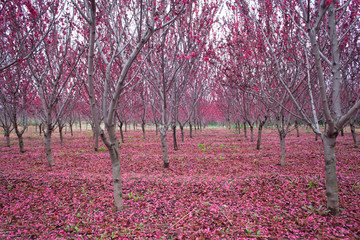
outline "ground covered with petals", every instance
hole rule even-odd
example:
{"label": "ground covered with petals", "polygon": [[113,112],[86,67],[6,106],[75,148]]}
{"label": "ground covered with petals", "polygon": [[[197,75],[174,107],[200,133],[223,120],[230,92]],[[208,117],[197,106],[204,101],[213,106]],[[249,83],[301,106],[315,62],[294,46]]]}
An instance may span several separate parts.
{"label": "ground covered with petals", "polygon": [[360,150],[354,148],[349,131],[338,137],[336,148],[341,215],[335,217],[326,212],[326,197],[324,185],[324,164],[321,140],[315,141],[314,134],[303,128],[299,137],[293,132],[288,135],[286,141],[287,165],[280,167],[280,151],[277,131],[267,128],[263,134],[262,149],[256,151],[256,142],[245,139],[243,133],[239,136],[235,130],[208,128],[202,131],[196,131],[194,139],[189,139],[187,130],[184,144],[180,142],[178,151],[172,151],[172,136],[168,137],[170,161],[170,169],[163,169],[159,136],[153,131],[148,130],[146,139],[142,138],[141,131],[126,131],[125,143],[121,144],[120,155],[122,167],[123,195],[126,208],[120,212],[113,212],[113,202],[110,159],[107,150],[103,148],[94,153],[91,132],[77,131],[74,136],[66,135],[61,147],[57,133],[53,138],[53,151],[56,167],[47,166],[42,138],[30,131],[25,138],[25,153],[20,155],[13,135],[11,148],[5,148],[5,138],[0,137],[0,239],[246,239],[250,238],[259,239],[360,239]]}

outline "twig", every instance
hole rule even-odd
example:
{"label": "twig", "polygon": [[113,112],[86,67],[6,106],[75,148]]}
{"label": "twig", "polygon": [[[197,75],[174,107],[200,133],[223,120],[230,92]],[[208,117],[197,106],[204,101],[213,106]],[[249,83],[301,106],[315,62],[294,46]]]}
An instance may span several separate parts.
{"label": "twig", "polygon": [[186,214],[181,218],[172,226],[173,228],[182,220],[186,217],[197,208],[194,208]]}
{"label": "twig", "polygon": [[8,180],[5,175],[1,170],[0,172],[4,178],[8,183],[8,185],[13,186],[13,184],[11,184],[9,180]]}
{"label": "twig", "polygon": [[222,208],[221,211],[221,212],[232,226],[234,225],[232,223],[223,210]]}
{"label": "twig", "polygon": [[74,213],[73,214],[71,218],[68,222],[69,223],[72,221],[75,215],[78,211],[82,204],[81,202],[78,207]]}

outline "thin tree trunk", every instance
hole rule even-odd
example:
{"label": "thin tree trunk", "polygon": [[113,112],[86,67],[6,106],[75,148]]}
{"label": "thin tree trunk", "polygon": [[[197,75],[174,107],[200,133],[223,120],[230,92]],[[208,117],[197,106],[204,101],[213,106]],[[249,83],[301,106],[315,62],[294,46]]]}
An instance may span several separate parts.
{"label": "thin tree trunk", "polygon": [[339,212],[338,186],[337,183],[336,162],[335,153],[336,137],[336,133],[334,136],[330,136],[324,135],[322,137],[323,146],[324,150],[325,169],[326,187],[327,203],[327,207],[333,215],[337,215]]}
{"label": "thin tree trunk", "polygon": [[5,133],[6,141],[6,147],[10,147],[10,133]]}
{"label": "thin tree trunk", "polygon": [[241,125],[239,121],[237,123],[238,129],[238,133],[240,136],[241,132]]}
{"label": "thin tree trunk", "polygon": [[173,124],[172,126],[173,134],[173,138],[174,150],[177,151],[178,149],[176,135],[176,124]]}
{"label": "thin tree trunk", "polygon": [[350,127],[352,135],[352,136],[354,143],[354,147],[357,148],[358,148],[358,144],[355,128],[355,124],[350,123]]}
{"label": "thin tree trunk", "polygon": [[280,132],[282,133],[279,132],[280,141],[281,153],[281,166],[285,166],[286,153],[285,144],[285,137],[286,137],[284,133]]}
{"label": "thin tree trunk", "polygon": [[54,160],[52,154],[51,143],[52,127],[48,125],[46,132],[44,134],[45,147],[45,151],[49,165],[51,166],[55,166]]}
{"label": "thin tree trunk", "polygon": [[43,123],[39,124],[39,136],[41,136],[43,129],[42,128],[42,124]]}
{"label": "thin tree trunk", "polygon": [[341,135],[343,138],[344,134],[344,128],[342,128],[341,131]]}
{"label": "thin tree trunk", "polygon": [[258,133],[257,145],[256,149],[259,150],[260,150],[261,146],[261,140],[263,125],[262,123],[259,124]]}
{"label": "thin tree trunk", "polygon": [[315,141],[318,141],[318,134],[315,133]]}
{"label": "thin tree trunk", "polygon": [[156,134],[157,136],[159,131],[158,127],[158,123],[155,123],[156,130]]}
{"label": "thin tree trunk", "polygon": [[247,138],[247,133],[246,122],[243,123],[244,127],[244,134],[246,140]]}
{"label": "thin tree trunk", "polygon": [[190,129],[190,138],[192,139],[193,138],[192,129],[192,125],[193,124],[189,123]]}
{"label": "thin tree trunk", "polygon": [[19,146],[20,153],[24,153],[25,152],[24,147],[23,135],[22,137],[23,134],[17,134]]}
{"label": "thin tree trunk", "polygon": [[183,143],[184,141],[184,131],[183,127],[184,129],[183,125],[180,124],[181,137],[182,141]]}
{"label": "thin tree trunk", "polygon": [[125,141],[124,140],[124,136],[122,128],[123,126],[123,122],[120,122],[119,128],[120,128],[121,142],[124,143]]}
{"label": "thin tree trunk", "polygon": [[73,136],[73,123],[69,123],[70,128],[71,136]]}
{"label": "thin tree trunk", "polygon": [[63,146],[63,129],[64,127],[59,125],[59,130],[60,138],[61,146]]}
{"label": "thin tree trunk", "polygon": [[167,147],[167,130],[165,125],[162,125],[161,129],[160,130],[161,142],[162,152],[162,156],[164,163],[164,168],[169,168],[169,161]]}
{"label": "thin tree trunk", "polygon": [[253,142],[254,140],[253,134],[254,135],[253,131],[254,127],[253,124],[249,124],[250,127],[251,137],[250,141]]}
{"label": "thin tree trunk", "polygon": [[115,211],[123,210],[124,206],[122,195],[122,191],[121,170],[121,166],[119,156],[119,145],[116,137],[115,130],[115,124],[114,124],[110,126],[106,124],[107,131],[109,135],[109,139],[106,138],[105,134],[101,129],[100,135],[105,145],[109,151],[112,166],[113,186],[114,201],[115,207]]}
{"label": "thin tree trunk", "polygon": [[142,122],[141,125],[142,130],[143,134],[143,138],[145,139],[146,138],[145,129],[145,122]]}

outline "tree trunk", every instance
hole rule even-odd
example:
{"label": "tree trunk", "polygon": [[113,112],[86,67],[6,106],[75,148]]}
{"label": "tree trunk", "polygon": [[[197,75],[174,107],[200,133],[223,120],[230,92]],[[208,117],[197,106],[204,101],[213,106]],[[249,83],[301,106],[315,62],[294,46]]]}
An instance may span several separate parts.
{"label": "tree trunk", "polygon": [[24,153],[25,152],[24,147],[24,143],[22,135],[24,134],[17,134],[19,145],[20,153]]}
{"label": "tree trunk", "polygon": [[241,132],[241,126],[240,122],[237,122],[238,129],[238,133],[240,136]]}
{"label": "tree trunk", "polygon": [[145,139],[146,138],[145,129],[145,122],[142,122],[141,125],[142,130],[143,134],[143,138]]}
{"label": "tree trunk", "polygon": [[93,136],[94,142],[94,151],[98,151],[99,141],[99,134],[97,134],[97,131],[99,130],[95,130],[95,127],[94,129],[93,134],[94,138]]}
{"label": "tree trunk", "polygon": [[120,122],[119,128],[120,128],[121,142],[124,143],[125,141],[124,140],[124,136],[122,128],[123,126],[123,122]]}
{"label": "tree trunk", "polygon": [[183,125],[180,124],[181,137],[182,141],[183,143],[184,141],[184,131],[183,127],[184,129]]}
{"label": "tree trunk", "polygon": [[63,129],[64,127],[59,125],[59,130],[60,138],[61,146],[63,146]]}
{"label": "tree trunk", "polygon": [[246,140],[247,138],[247,133],[246,122],[243,123],[244,127],[244,134]]}
{"label": "tree trunk", "polygon": [[177,151],[178,149],[176,135],[176,124],[173,124],[172,126],[173,134],[173,138],[174,150]]}
{"label": "tree trunk", "polygon": [[315,133],[315,141],[318,141],[318,134]]}
{"label": "tree trunk", "polygon": [[251,140],[249,141],[253,142],[254,140],[253,134],[254,136],[253,131],[254,128],[253,123],[251,126],[249,123],[251,135]]}
{"label": "tree trunk", "polygon": [[43,124],[41,122],[39,125],[39,136],[41,136],[43,129],[42,128]]}
{"label": "tree trunk", "polygon": [[344,134],[344,128],[342,128],[341,131],[341,135],[343,138]]}
{"label": "tree trunk", "polygon": [[192,125],[193,124],[189,123],[190,129],[190,138],[192,139],[193,138],[192,129]]}
{"label": "tree trunk", "polygon": [[44,135],[45,145],[45,151],[49,165],[51,166],[55,166],[54,160],[52,154],[51,143],[52,127],[50,126],[48,126],[46,131]]}
{"label": "tree trunk", "polygon": [[358,148],[358,143],[356,134],[355,129],[355,124],[350,123],[350,127],[352,135],[352,136],[354,143],[354,147],[357,148]]}
{"label": "tree trunk", "polygon": [[157,136],[159,131],[158,127],[158,123],[155,123],[156,130],[156,134]]}
{"label": "tree trunk", "polygon": [[285,166],[286,149],[285,148],[285,139],[286,135],[282,132],[279,132],[280,141],[281,153],[281,166]]}
{"label": "tree trunk", "polygon": [[6,147],[10,147],[10,133],[5,133],[6,141]]}
{"label": "tree trunk", "polygon": [[162,152],[162,156],[164,163],[164,168],[169,168],[169,161],[167,147],[167,130],[166,126],[162,125],[161,129],[160,130],[161,142]]}
{"label": "tree trunk", "polygon": [[261,138],[263,125],[261,123],[259,124],[258,133],[257,145],[256,149],[259,150],[260,150],[261,146]]}
{"label": "tree trunk", "polygon": [[335,154],[336,137],[336,134],[335,134],[329,137],[327,134],[322,136],[323,148],[324,148],[325,168],[326,187],[327,203],[327,207],[333,215],[337,215],[339,212],[338,185],[337,184],[336,161]]}
{"label": "tree trunk", "polygon": [[105,138],[105,134],[101,129],[100,134],[100,135],[107,148],[109,151],[112,166],[113,186],[113,190],[115,207],[115,211],[123,210],[124,206],[122,195],[122,191],[121,170],[121,166],[119,156],[119,145],[116,137],[115,130],[115,124],[109,126],[107,123],[106,128],[109,135],[109,139]]}
{"label": "tree trunk", "polygon": [[73,136],[73,123],[69,123],[70,128],[71,136]]}

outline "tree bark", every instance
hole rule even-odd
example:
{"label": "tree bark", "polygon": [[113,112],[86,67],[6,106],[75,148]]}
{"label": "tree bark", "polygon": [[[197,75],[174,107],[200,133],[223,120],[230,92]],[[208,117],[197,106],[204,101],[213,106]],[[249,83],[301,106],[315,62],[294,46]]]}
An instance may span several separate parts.
{"label": "tree bark", "polygon": [[173,124],[172,126],[173,134],[173,138],[174,150],[177,151],[178,149],[176,135],[176,124]]}
{"label": "tree bark", "polygon": [[339,212],[338,186],[337,183],[336,162],[335,153],[336,138],[336,134],[329,136],[326,134],[322,136],[324,152],[325,168],[326,187],[327,203],[327,207],[333,215],[337,215]]}
{"label": "tree bark", "polygon": [[263,124],[260,123],[259,125],[258,132],[257,146],[256,149],[259,150],[260,150],[261,146],[261,138],[262,134]]}
{"label": "tree bark", "polygon": [[182,141],[183,143],[184,141],[184,131],[183,127],[184,129],[183,125],[180,124],[181,137]]}
{"label": "tree bark", "polygon": [[55,163],[52,154],[51,144],[52,126],[48,124],[46,132],[44,134],[45,147],[45,151],[49,165],[51,166],[55,166]]}
{"label": "tree bark", "polygon": [[145,122],[142,122],[141,125],[142,130],[143,134],[143,138],[145,139],[146,138],[145,129]]}
{"label": "tree bark", "polygon": [[254,135],[253,131],[254,127],[253,124],[249,124],[250,127],[251,137],[250,141],[253,142],[254,140]]}
{"label": "tree bark", "polygon": [[285,139],[286,135],[282,132],[279,132],[280,141],[281,153],[281,166],[285,166],[286,153],[285,144]]}
{"label": "tree bark", "polygon": [[6,147],[10,147],[10,134],[9,133],[5,133],[6,141]]}
{"label": "tree bark", "polygon": [[123,210],[124,206],[122,195],[122,191],[121,170],[121,166],[119,156],[119,146],[115,132],[115,124],[110,125],[106,124],[106,128],[109,136],[108,140],[102,130],[100,132],[100,136],[102,139],[105,145],[109,151],[110,158],[112,166],[113,186],[114,201],[115,207],[115,211]]}
{"label": "tree bark", "polygon": [[63,146],[63,129],[64,127],[59,125],[59,130],[60,138],[61,146]]}
{"label": "tree bark", "polygon": [[192,139],[193,138],[192,129],[192,125],[193,124],[189,123],[190,129],[190,138]]}
{"label": "tree bark", "polygon": [[358,144],[355,128],[355,124],[351,123],[350,122],[350,127],[351,131],[354,144],[354,147],[357,148],[358,148]]}
{"label": "tree bark", "polygon": [[157,136],[159,131],[158,127],[158,123],[155,123],[156,130],[156,134]]}
{"label": "tree bark", "polygon": [[24,153],[25,152],[24,147],[24,143],[22,135],[24,134],[17,134],[19,145],[19,147],[20,153]]}
{"label": "tree bark", "polygon": [[73,135],[73,123],[69,123],[70,130],[71,134],[72,137]]}
{"label": "tree bark", "polygon": [[166,126],[162,125],[160,130],[161,142],[162,152],[162,156],[164,163],[164,168],[169,168],[169,161],[167,147],[167,131]]}
{"label": "tree bark", "polygon": [[123,123],[124,122],[120,122],[119,129],[120,129],[121,141],[123,143],[125,143],[124,138],[123,129],[122,131]]}
{"label": "tree bark", "polygon": [[244,134],[246,140],[247,138],[247,133],[246,122],[243,123],[244,127]]}

